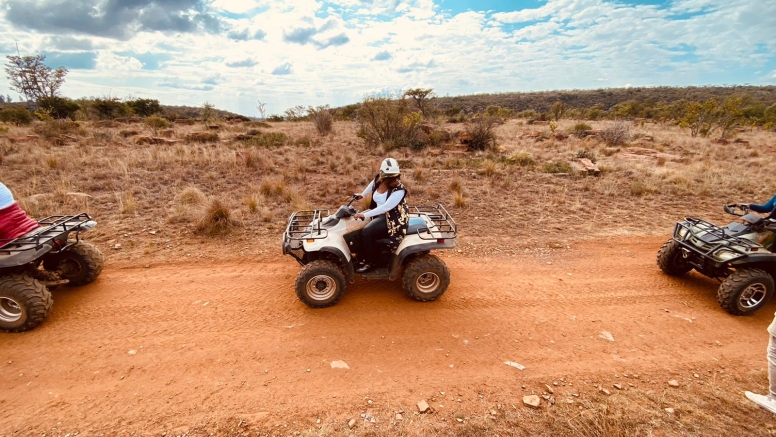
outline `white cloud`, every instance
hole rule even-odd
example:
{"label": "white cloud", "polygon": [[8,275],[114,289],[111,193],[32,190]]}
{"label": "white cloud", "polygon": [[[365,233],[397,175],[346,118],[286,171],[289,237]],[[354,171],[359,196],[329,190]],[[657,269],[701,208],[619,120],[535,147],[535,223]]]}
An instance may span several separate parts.
{"label": "white cloud", "polygon": [[[92,87],[148,93],[181,105],[183,100],[198,105],[206,99],[226,109],[244,108],[248,115],[255,115],[255,95],[268,102],[267,113],[276,113],[294,105],[345,104],[360,100],[366,92],[423,86],[433,88],[440,94],[625,86],[706,84],[721,81],[725,83],[774,83],[773,61],[776,57],[776,41],[770,36],[776,28],[776,3],[745,0],[675,0],[667,8],[654,5],[628,5],[608,0],[550,0],[538,7],[502,13],[475,11],[451,14],[430,0],[267,0],[215,0],[209,4],[222,14],[223,31],[212,33],[185,33],[141,32],[126,41],[71,33],[41,35],[12,25],[0,15],[0,41],[20,41],[22,52],[46,51],[56,39],[61,50],[76,46],[97,54],[96,70],[71,70],[65,90],[70,96],[97,95]],[[118,53],[151,54],[165,58],[156,71],[145,69],[138,59]],[[0,83],[0,94],[7,94],[7,84]]]}

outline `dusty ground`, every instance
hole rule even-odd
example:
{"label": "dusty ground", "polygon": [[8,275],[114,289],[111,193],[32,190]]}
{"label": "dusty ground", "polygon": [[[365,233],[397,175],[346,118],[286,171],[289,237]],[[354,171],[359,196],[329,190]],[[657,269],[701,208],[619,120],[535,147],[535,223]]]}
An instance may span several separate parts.
{"label": "dusty ground", "polygon": [[[455,253],[442,255],[454,276],[448,292],[435,303],[417,303],[404,295],[398,283],[356,281],[336,306],[314,311],[298,301],[291,288],[299,266],[289,258],[272,257],[260,262],[215,262],[199,259],[186,263],[121,268],[109,265],[95,283],[84,287],[57,289],[51,317],[40,327],[24,334],[0,334],[0,435],[343,435],[711,435],[767,435],[774,431],[773,416],[756,408],[743,397],[743,390],[765,391],[767,382],[765,367],[766,328],[776,307],[774,302],[752,317],[732,317],[720,309],[714,297],[717,283],[693,273],[682,280],[662,275],[654,263],[655,252],[665,237],[646,236],[578,243],[567,249],[537,251],[517,256],[471,257]],[[522,396],[533,393],[553,397],[536,411],[522,405]],[[418,415],[416,403],[427,400],[432,413]],[[522,371],[503,364],[511,360],[527,367]],[[331,368],[336,360],[345,361],[350,369]],[[613,335],[613,343],[601,337],[603,330]],[[676,389],[667,384],[672,378],[680,383]]]}

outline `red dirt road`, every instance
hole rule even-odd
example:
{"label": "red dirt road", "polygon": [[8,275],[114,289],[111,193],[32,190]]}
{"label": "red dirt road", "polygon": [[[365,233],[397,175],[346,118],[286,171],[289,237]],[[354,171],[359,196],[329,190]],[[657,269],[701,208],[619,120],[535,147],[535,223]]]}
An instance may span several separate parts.
{"label": "red dirt road", "polygon": [[[313,310],[300,303],[292,289],[299,266],[289,258],[260,263],[204,264],[116,269],[108,265],[98,280],[90,286],[55,290],[52,314],[41,327],[23,334],[0,334],[0,435],[114,434],[132,431],[148,434],[238,417],[246,422],[306,429],[320,419],[347,420],[368,408],[384,424],[400,409],[412,411],[419,400],[426,399],[437,412],[477,402],[479,392],[520,407],[521,398],[542,383],[564,378],[582,391],[592,390],[592,381],[613,381],[614,374],[645,374],[634,385],[665,384],[669,378],[691,384],[694,371],[703,381],[711,368],[745,372],[764,369],[768,325],[776,308],[773,302],[753,317],[728,316],[715,301],[716,282],[694,273],[680,279],[664,276],[655,265],[655,253],[665,238],[641,237],[580,244],[572,249],[508,258],[477,258],[443,255],[453,275],[448,292],[436,302],[418,303],[405,296],[398,281],[356,281],[335,307]],[[344,360],[351,369],[332,369],[331,361]],[[503,364],[511,360],[527,367],[521,371]],[[598,337],[603,330],[612,334],[614,343]]]}

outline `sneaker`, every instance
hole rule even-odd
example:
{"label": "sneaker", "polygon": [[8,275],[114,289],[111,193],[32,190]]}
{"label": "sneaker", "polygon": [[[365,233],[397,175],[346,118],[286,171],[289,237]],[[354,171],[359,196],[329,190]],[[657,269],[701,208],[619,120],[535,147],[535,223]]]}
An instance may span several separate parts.
{"label": "sneaker", "polygon": [[356,273],[362,274],[365,273],[369,272],[373,268],[372,264],[366,263],[364,265],[357,269],[356,268]]}
{"label": "sneaker", "polygon": [[746,390],[745,395],[748,399],[752,401],[762,408],[772,413],[776,414],[776,401],[768,396],[758,394],[747,391]]}

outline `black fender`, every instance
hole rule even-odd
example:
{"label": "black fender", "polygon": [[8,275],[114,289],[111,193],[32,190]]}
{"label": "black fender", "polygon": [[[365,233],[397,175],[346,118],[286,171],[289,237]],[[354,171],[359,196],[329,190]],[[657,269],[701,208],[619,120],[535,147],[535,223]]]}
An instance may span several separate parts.
{"label": "black fender", "polygon": [[442,243],[440,243],[435,241],[416,245],[409,246],[401,250],[400,254],[393,254],[389,272],[389,280],[395,280],[398,278],[401,271],[401,267],[406,259],[412,255],[433,250],[452,249],[456,247],[455,239],[449,239]]}
{"label": "black fender", "polygon": [[337,248],[329,246],[326,246],[319,249],[319,252],[322,252],[334,255],[340,262],[343,267],[345,275],[349,283],[353,283],[355,278],[355,274],[354,269],[352,263],[347,260],[347,258],[343,252]]}

